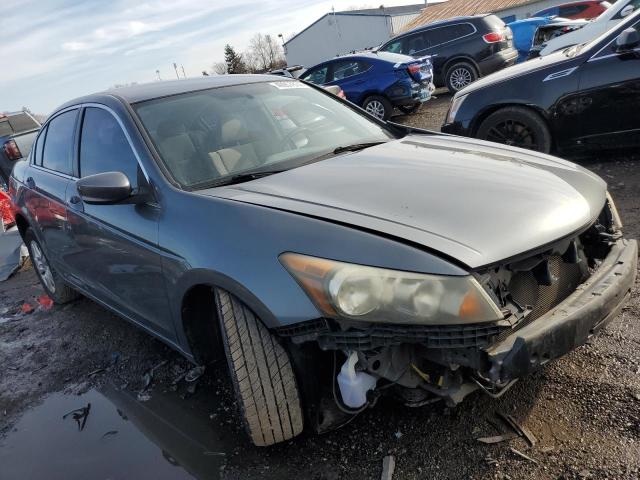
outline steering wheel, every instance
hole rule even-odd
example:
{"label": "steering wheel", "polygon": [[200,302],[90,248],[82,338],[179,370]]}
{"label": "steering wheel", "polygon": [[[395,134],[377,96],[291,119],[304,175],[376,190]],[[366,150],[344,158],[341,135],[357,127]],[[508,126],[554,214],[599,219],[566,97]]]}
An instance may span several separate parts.
{"label": "steering wheel", "polygon": [[300,127],[293,130],[288,133],[281,139],[280,144],[283,147],[288,144],[293,147],[298,148],[293,141],[294,137],[302,133],[306,134],[307,140],[310,140],[310,135],[308,135],[313,133],[310,129],[304,127]]}

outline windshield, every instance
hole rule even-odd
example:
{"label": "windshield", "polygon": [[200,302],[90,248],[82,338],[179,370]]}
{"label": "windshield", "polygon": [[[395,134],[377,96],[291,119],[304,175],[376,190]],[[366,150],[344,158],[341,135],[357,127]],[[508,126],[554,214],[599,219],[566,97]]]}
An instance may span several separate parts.
{"label": "windshield", "polygon": [[[640,20],[640,11],[634,13],[616,26],[608,30],[593,40],[575,46],[565,50],[565,54],[572,56],[593,50],[600,46],[602,41],[608,38],[612,42],[612,38],[616,38],[622,31],[634,24]],[[616,34],[611,38],[609,38],[614,30]]]}
{"label": "windshield", "polygon": [[292,80],[248,84],[216,88],[143,102],[135,105],[135,109],[151,138],[163,162],[175,180],[185,188],[194,189],[235,181],[244,173],[255,172],[280,171],[300,166],[348,145],[389,141],[393,135],[378,124],[333,98],[301,82]]}

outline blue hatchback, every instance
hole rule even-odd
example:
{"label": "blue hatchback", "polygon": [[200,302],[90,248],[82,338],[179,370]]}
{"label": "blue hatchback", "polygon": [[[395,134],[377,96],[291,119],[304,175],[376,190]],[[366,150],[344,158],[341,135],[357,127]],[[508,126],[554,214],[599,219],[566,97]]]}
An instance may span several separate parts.
{"label": "blue hatchback", "polygon": [[429,99],[433,90],[433,70],[430,57],[415,58],[404,55],[385,52],[367,52],[339,57],[322,63],[308,69],[300,78],[318,85],[336,85],[342,88],[348,100],[360,106],[376,117],[386,120],[391,116],[394,106],[408,114],[417,111],[421,104]]}

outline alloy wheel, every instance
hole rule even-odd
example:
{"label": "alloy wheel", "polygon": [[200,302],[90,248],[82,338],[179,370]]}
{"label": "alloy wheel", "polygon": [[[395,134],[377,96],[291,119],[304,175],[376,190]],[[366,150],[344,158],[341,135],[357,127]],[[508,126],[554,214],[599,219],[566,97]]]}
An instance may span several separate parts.
{"label": "alloy wheel", "polygon": [[465,87],[472,83],[473,77],[471,71],[467,68],[461,67],[454,70],[451,74],[450,78],[450,82],[453,87],[456,91],[460,90]]}
{"label": "alloy wheel", "polygon": [[538,142],[533,130],[526,124],[512,120],[506,120],[496,124],[489,129],[486,136],[486,140],[527,149],[537,150]]}
{"label": "alloy wheel", "polygon": [[52,271],[48,264],[48,262],[37,242],[33,241],[30,244],[30,248],[34,265],[47,289],[52,293],[55,293],[55,283]]}
{"label": "alloy wheel", "polygon": [[385,111],[385,107],[380,101],[376,100],[372,100],[367,103],[365,110],[369,113],[380,119],[384,119]]}

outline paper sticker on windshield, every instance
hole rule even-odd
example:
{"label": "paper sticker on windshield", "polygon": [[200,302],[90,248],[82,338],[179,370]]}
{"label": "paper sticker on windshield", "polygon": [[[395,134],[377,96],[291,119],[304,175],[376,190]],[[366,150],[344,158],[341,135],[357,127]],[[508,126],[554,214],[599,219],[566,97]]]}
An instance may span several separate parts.
{"label": "paper sticker on windshield", "polygon": [[306,88],[310,88],[310,87],[301,82],[297,81],[280,81],[278,82],[274,82],[269,84],[279,89],[285,89]]}

